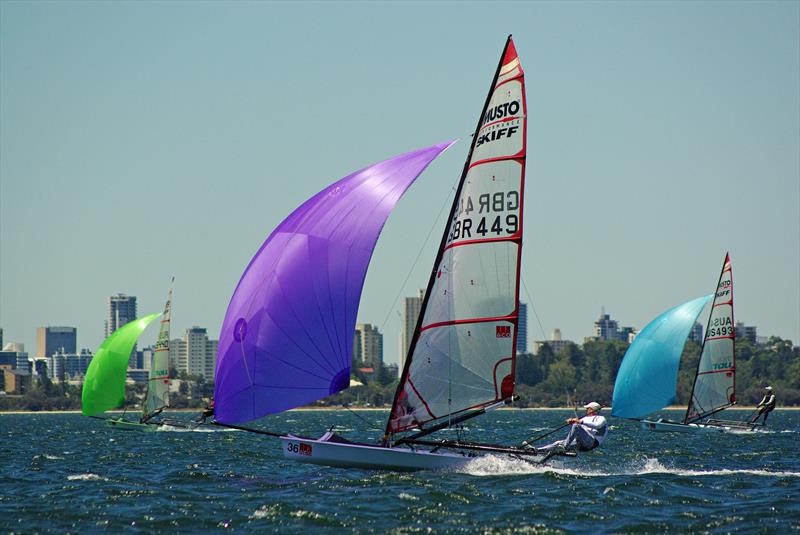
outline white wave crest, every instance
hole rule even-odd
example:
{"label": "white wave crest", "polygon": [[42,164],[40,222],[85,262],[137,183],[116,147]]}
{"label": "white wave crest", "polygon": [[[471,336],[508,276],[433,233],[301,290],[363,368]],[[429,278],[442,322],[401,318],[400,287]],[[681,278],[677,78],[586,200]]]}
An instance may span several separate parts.
{"label": "white wave crest", "polygon": [[274,504],[272,505],[264,505],[255,510],[250,517],[252,519],[270,519],[278,516],[281,512],[280,506]]}
{"label": "white wave crest", "polygon": [[476,458],[457,470],[475,476],[496,476],[553,473],[557,473],[569,475],[610,475],[608,474],[596,474],[564,467],[562,461],[556,461],[541,465],[536,465],[534,461],[527,461],[520,458],[516,458],[500,455],[485,455]]}
{"label": "white wave crest", "polygon": [[774,471],[759,469],[725,469],[693,470],[681,469],[666,467],[657,459],[648,459],[641,470],[633,472],[629,475],[636,475],[655,474],[660,473],[691,477],[714,476],[722,476],[742,474],[767,477],[800,477],[800,472],[786,471]]}
{"label": "white wave crest", "polygon": [[108,479],[93,473],[86,473],[82,474],[77,474],[70,475],[66,478],[71,481],[108,481]]}

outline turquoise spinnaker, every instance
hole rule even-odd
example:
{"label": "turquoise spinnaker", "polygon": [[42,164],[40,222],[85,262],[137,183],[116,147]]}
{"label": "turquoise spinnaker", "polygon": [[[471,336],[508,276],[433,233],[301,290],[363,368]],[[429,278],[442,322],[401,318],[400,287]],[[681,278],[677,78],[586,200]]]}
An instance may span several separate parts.
{"label": "turquoise spinnaker", "polygon": [[91,361],[85,376],[82,394],[82,411],[84,416],[95,416],[107,410],[117,408],[124,404],[125,396],[125,384],[129,359],[132,349],[138,338],[150,322],[159,317],[162,313],[156,313],[132,321],[124,325],[112,333],[100,346]]}
{"label": "turquoise spinnaker", "polygon": [[624,356],[615,381],[612,404],[612,416],[626,418],[640,418],[675,403],[678,368],[686,340],[699,315],[713,296],[707,295],[677,306],[661,314],[647,325],[636,337]]}

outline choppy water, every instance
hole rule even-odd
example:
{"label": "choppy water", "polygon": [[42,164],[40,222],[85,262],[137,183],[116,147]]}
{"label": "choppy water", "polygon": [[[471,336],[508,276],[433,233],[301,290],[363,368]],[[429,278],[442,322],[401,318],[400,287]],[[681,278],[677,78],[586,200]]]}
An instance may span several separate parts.
{"label": "choppy water", "polygon": [[[597,532],[780,532],[800,529],[800,412],[776,411],[770,418],[771,433],[694,435],[649,433],[626,421],[612,420],[611,434],[602,449],[543,467],[497,457],[479,458],[459,471],[404,474],[329,468],[284,461],[277,439],[243,432],[125,432],[107,428],[102,422],[72,414],[0,415],[0,532],[16,532],[225,531],[300,532],[314,531],[508,533]],[[270,429],[319,435],[333,424],[350,438],[373,439],[381,435],[385,412],[358,412],[371,426],[346,411],[297,412],[268,419]],[[467,438],[514,442],[560,424],[569,412],[518,410],[492,412],[471,426]]]}

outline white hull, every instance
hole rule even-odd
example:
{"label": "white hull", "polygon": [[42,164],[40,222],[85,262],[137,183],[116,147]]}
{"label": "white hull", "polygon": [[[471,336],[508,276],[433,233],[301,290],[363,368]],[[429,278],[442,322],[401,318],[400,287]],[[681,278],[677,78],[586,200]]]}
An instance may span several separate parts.
{"label": "white hull", "polygon": [[296,461],[338,467],[406,471],[448,469],[463,466],[477,455],[456,452],[415,450],[405,447],[385,447],[351,443],[330,442],[323,439],[312,439],[286,436],[281,438],[284,457]]}
{"label": "white hull", "polygon": [[744,425],[738,425],[734,422],[727,426],[724,422],[716,423],[692,423],[686,424],[679,422],[664,420],[642,420],[641,425],[642,429],[658,432],[704,433],[713,432],[732,432],[751,431],[752,427]]}
{"label": "white hull", "polygon": [[129,431],[141,431],[148,432],[155,431],[158,426],[159,425],[142,423],[126,420],[122,418],[111,418],[106,420],[106,425],[115,429]]}

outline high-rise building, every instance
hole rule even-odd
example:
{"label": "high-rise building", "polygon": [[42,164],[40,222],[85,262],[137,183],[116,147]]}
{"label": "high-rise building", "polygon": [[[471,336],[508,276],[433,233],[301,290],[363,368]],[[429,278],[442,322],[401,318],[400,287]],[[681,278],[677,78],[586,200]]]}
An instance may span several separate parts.
{"label": "high-rise building", "polygon": [[746,339],[755,344],[757,341],[757,330],[756,326],[748,326],[741,322],[736,322],[734,330],[734,334],[736,338]]}
{"label": "high-rise building", "polygon": [[119,294],[108,297],[108,305],[107,318],[105,322],[105,337],[109,336],[116,330],[127,323],[136,319],[137,309],[136,297],[123,294]]}
{"label": "high-rise building", "polygon": [[37,328],[37,341],[36,358],[44,358],[52,356],[57,350],[66,353],[75,353],[77,346],[77,329],[74,327],[53,326],[51,327],[41,327]]}
{"label": "high-rise building", "polygon": [[8,342],[2,347],[2,351],[19,352],[25,352],[24,343],[16,342]]}
{"label": "high-rise building", "polygon": [[85,375],[93,356],[92,350],[86,349],[82,349],[80,353],[74,352],[69,353],[59,350],[47,358],[48,366],[48,370],[52,370],[52,374],[48,373],[52,380],[62,381],[82,377]]}
{"label": "high-rise building", "polygon": [[359,367],[363,366],[363,359],[361,339],[361,332],[357,327],[354,333],[352,355],[352,361],[355,367]]}
{"label": "high-rise building", "polygon": [[176,339],[169,340],[169,367],[177,371],[186,371],[181,366],[182,362],[185,366],[185,344],[182,339]]}
{"label": "high-rise building", "polygon": [[618,322],[611,319],[609,314],[605,314],[603,310],[599,319],[594,324],[594,335],[597,339],[604,340],[612,340],[618,338]]}
{"label": "high-rise building", "polygon": [[694,342],[698,344],[703,344],[703,327],[701,323],[695,322],[691,330],[688,338]]}
{"label": "high-rise building", "polygon": [[29,356],[27,352],[17,352],[16,369],[27,373],[31,373],[32,363],[29,359]]}
{"label": "high-rise building", "polygon": [[620,327],[617,332],[617,339],[630,343],[632,342],[638,332],[632,327]]}
{"label": "high-rise building", "polygon": [[406,359],[418,320],[425,295],[425,289],[420,289],[417,296],[404,298],[404,308],[402,316],[402,325],[400,349],[400,368],[402,371]]}
{"label": "high-rise building", "polygon": [[[119,328],[131,321],[137,318],[137,304],[135,296],[129,296],[122,293],[108,297],[108,303],[107,318],[105,321],[105,336],[106,338]],[[134,345],[129,362],[129,367],[136,368],[137,347]]]}
{"label": "high-rise building", "polygon": [[528,349],[527,336],[528,338],[528,328],[527,303],[519,302],[518,332],[517,341],[517,348],[516,350],[518,354],[523,353],[527,353]]}
{"label": "high-rise building", "polygon": [[376,327],[370,324],[358,324],[356,327],[356,332],[354,340],[358,344],[358,348],[354,345],[353,355],[357,362],[366,367],[371,367],[377,370],[383,365],[383,336]]}
{"label": "high-rise building", "polygon": [[534,355],[538,355],[541,349],[544,345],[548,345],[553,354],[555,354],[561,351],[570,344],[574,345],[574,342],[569,340],[563,340],[561,332],[559,328],[555,328],[552,332],[550,340],[534,341],[533,352]]}
{"label": "high-rise building", "polygon": [[184,372],[190,375],[202,375],[206,381],[213,381],[218,341],[208,339],[206,328],[194,326],[186,330],[183,340],[170,340],[170,366],[175,368],[178,372]]}

